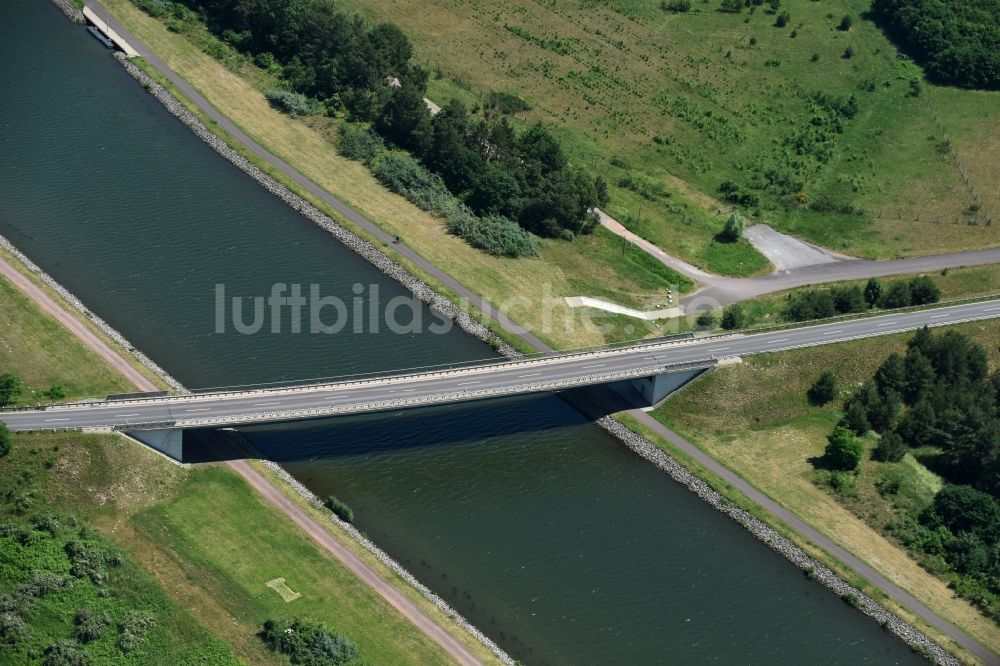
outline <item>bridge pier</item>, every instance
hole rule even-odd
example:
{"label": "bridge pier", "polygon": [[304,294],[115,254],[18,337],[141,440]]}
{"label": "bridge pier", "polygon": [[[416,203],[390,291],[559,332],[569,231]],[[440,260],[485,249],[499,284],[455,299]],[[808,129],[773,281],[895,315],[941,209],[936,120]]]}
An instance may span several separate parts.
{"label": "bridge pier", "polygon": [[669,372],[631,380],[630,384],[642,397],[644,407],[654,407],[671,394],[699,376],[712,366],[709,365],[705,367],[690,369],[677,372]]}
{"label": "bridge pier", "polygon": [[179,428],[164,428],[160,429],[151,429],[123,431],[126,435],[159,452],[178,462],[184,462],[183,449],[184,430]]}

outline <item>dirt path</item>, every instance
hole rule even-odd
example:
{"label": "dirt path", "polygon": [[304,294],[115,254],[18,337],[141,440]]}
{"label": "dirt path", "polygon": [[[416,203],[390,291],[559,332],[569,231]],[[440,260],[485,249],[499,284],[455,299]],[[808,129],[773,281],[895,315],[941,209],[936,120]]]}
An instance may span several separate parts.
{"label": "dirt path", "polygon": [[158,387],[135,368],[113,348],[54,300],[40,287],[29,279],[6,260],[0,257],[0,273],[32,300],[45,312],[54,318],[65,328],[72,333],[87,347],[118,371],[142,391],[159,391]]}
{"label": "dirt path", "polygon": [[412,623],[434,641],[461,665],[479,665],[483,663],[436,622],[425,613],[411,600],[383,579],[354,553],[336,540],[319,524],[256,471],[244,460],[227,461],[228,466],[241,476],[269,503],[287,516],[316,542],[368,585]]}

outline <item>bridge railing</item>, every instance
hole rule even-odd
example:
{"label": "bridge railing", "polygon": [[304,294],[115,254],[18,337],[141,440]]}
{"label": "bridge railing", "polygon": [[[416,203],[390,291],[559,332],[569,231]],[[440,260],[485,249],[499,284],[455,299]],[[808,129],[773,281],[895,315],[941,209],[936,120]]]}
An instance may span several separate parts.
{"label": "bridge railing", "polygon": [[[697,337],[685,337],[671,336],[562,351],[527,354],[515,359],[484,359],[403,369],[398,371],[363,373],[308,380],[300,380],[200,390],[187,395],[137,397],[133,399],[115,400],[115,405],[140,404],[155,402],[190,400],[208,396],[241,396],[271,392],[296,392],[355,385],[362,386],[394,379],[399,380],[438,377],[464,373],[477,368],[498,368],[521,364],[529,365],[548,358],[570,359],[622,350],[640,350],[646,347],[659,347],[718,341],[747,334],[761,334],[833,323],[841,321],[892,315],[925,310],[938,309],[998,299],[1000,294],[939,302],[930,306],[916,306],[849,315],[842,315],[824,319],[773,325],[755,329],[725,332]],[[107,400],[91,400],[54,406],[22,406],[0,410],[4,412],[23,411],[57,406],[59,410],[106,404]]]}

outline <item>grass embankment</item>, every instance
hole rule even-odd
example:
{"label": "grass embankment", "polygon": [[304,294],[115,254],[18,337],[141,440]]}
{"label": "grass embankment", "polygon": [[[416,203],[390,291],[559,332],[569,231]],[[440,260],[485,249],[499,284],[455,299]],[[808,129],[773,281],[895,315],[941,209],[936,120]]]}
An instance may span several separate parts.
{"label": "grass embankment", "polygon": [[[134,663],[192,663],[198,654],[208,663],[229,663],[227,642],[238,659],[251,663],[284,663],[266,650],[256,635],[264,619],[300,617],[320,622],[343,633],[358,644],[364,663],[423,664],[451,663],[446,654],[361,581],[255,493],[239,476],[222,465],[185,470],[121,436],[64,433],[17,435],[12,455],[0,461],[0,480],[5,488],[16,488],[19,497],[34,489],[33,507],[18,521],[42,511],[76,519],[76,530],[90,525],[95,542],[126,554],[122,565],[111,569],[110,597],[82,583],[44,598],[44,604],[27,616],[37,643],[73,634],[73,616],[80,607],[108,610],[114,617],[138,608],[157,616],[156,630],[143,645],[143,657]],[[10,570],[27,562],[60,560],[62,544],[43,539],[23,553],[5,547],[2,589],[6,593],[32,572]],[[429,611],[489,664],[496,660],[437,610]],[[281,577],[300,597],[288,603],[266,583]],[[97,658],[117,640],[113,630],[106,641],[84,648]],[[379,564],[376,569],[403,587],[404,583]],[[341,540],[350,540],[330,523],[330,531]],[[413,590],[406,591],[428,608],[433,608]],[[63,542],[72,536],[67,528],[62,534]],[[316,512],[322,524],[329,520]]]}
{"label": "grass embankment", "polygon": [[[827,435],[840,416],[836,406],[810,407],[805,392],[823,371],[835,367],[841,389],[846,391],[868,378],[890,352],[905,350],[906,334],[748,358],[743,364],[718,368],[668,400],[652,414],[843,547],[863,559],[881,573],[995,651],[1000,651],[1000,630],[968,603],[956,597],[944,582],[920,567],[882,528],[895,516],[894,499],[880,496],[875,485],[887,475],[899,480],[903,495],[898,501],[920,501],[932,495],[937,478],[909,455],[900,463],[877,463],[866,458],[855,485],[862,500],[847,507],[827,488],[820,486],[812,460],[822,456]],[[989,353],[992,368],[1000,363],[1000,330],[994,323],[976,323],[953,327],[980,341]]]}
{"label": "grass embankment", "polygon": [[[203,52],[197,45],[199,34],[183,35],[169,31],[164,24],[135,8],[128,0],[111,0],[108,5],[118,18],[172,68],[251,137],[288,162],[332,194],[338,196],[389,233],[395,235],[472,290],[505,307],[506,314],[556,346],[569,347],[601,344],[606,338],[592,327],[585,327],[579,314],[562,302],[565,296],[596,296],[641,309],[665,299],[665,290],[670,284],[690,289],[691,282],[625,248],[612,235],[599,232],[573,243],[543,239],[538,258],[508,259],[488,256],[446,233],[443,221],[420,210],[401,197],[387,192],[361,164],[338,156],[333,144],[338,121],[330,119],[295,120],[271,108],[262,91],[278,86],[276,80],[254,66],[244,65],[234,72]],[[359,230],[310,196],[313,203],[352,230]]]}
{"label": "grass embankment", "polygon": [[[642,212],[641,232],[684,259],[705,267],[725,268],[705,254],[715,230],[700,219],[718,212],[717,187],[726,178],[742,183],[783,166],[782,142],[810,126],[815,91],[859,98],[859,112],[831,142],[829,159],[806,170],[802,190],[813,209],[820,200],[861,207],[866,216],[795,209],[783,213],[782,197],[764,192],[766,222],[844,253],[876,258],[983,247],[1000,241],[996,226],[940,225],[927,220],[1000,219],[1000,192],[993,186],[1000,172],[1000,138],[994,130],[1000,114],[1000,93],[962,90],[922,83],[919,96],[910,96],[910,79],[922,77],[919,68],[903,58],[877,28],[860,17],[869,9],[869,0],[784,0],[780,9],[791,14],[786,27],[775,27],[776,16],[764,6],[734,14],[719,13],[720,1],[695,2],[686,14],[663,11],[660,3],[631,0],[588,3],[515,1],[491,8],[439,0],[346,0],[344,5],[376,21],[397,21],[414,43],[416,56],[432,73],[429,96],[442,105],[455,96],[473,104],[488,90],[516,92],[533,107],[524,120],[544,120],[563,139],[575,161],[612,183],[610,213],[623,221]],[[836,29],[844,14],[854,17],[849,31]],[[650,182],[653,188],[633,188],[628,182]],[[982,201],[980,211],[970,211],[977,193]],[[854,57],[842,57],[850,45]]]}
{"label": "grass embankment", "polygon": [[[0,278],[0,371],[17,373],[27,387],[17,400],[18,404],[24,404],[49,401],[47,397],[34,395],[36,391],[46,391],[54,385],[62,386],[67,401],[87,397],[103,397],[111,393],[126,392],[137,390],[115,370],[45,313],[28,297],[5,278]],[[121,355],[136,367],[143,367],[126,353]],[[16,260],[4,253],[1,257],[16,266]],[[50,290],[48,295],[60,302],[59,296]],[[143,368],[145,374],[152,379],[153,375]],[[99,332],[97,328],[88,323],[93,331]],[[86,321],[81,315],[78,320]]]}

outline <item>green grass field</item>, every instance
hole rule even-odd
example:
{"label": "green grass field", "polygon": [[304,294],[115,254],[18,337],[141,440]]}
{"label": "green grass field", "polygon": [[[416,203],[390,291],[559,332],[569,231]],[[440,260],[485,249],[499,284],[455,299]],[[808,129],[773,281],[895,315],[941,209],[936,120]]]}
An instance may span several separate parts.
{"label": "green grass field", "polygon": [[[841,392],[845,393],[870,376],[890,352],[904,350],[907,334],[752,357],[740,364],[718,368],[671,397],[652,413],[654,417],[677,431],[748,481],[933,608],[995,650],[1000,650],[1000,631],[970,604],[956,597],[946,583],[924,570],[884,530],[885,524],[909,502],[927,502],[940,481],[910,455],[894,465],[865,460],[856,481],[857,494],[853,502],[841,502],[830,490],[820,486],[811,459],[823,455],[825,437],[839,418],[839,400],[826,407],[811,407],[806,397],[806,391],[823,371],[835,367]],[[977,339],[989,352],[991,368],[1000,365],[1000,329],[992,321],[951,327]],[[892,500],[879,495],[876,485],[887,476],[899,481],[901,492]]]}
{"label": "green grass field", "polygon": [[[1000,196],[997,192],[1000,94],[923,85],[919,96],[910,96],[910,80],[922,76],[916,66],[902,58],[876,27],[860,18],[868,6],[867,0],[785,0],[781,7],[791,15],[788,25],[780,29],[766,6],[733,14],[718,12],[719,0],[695,1],[689,13],[663,12],[659,3],[631,0],[596,2],[515,0],[501,5],[473,0],[419,2],[412,0],[346,0],[345,5],[372,19],[396,21],[414,42],[417,57],[432,72],[430,94],[440,105],[455,96],[474,104],[486,90],[515,92],[534,107],[523,118],[552,124],[577,162],[612,184],[612,215],[642,217],[663,248],[708,269],[734,273],[732,264],[704,254],[714,232],[703,218],[718,214],[717,187],[725,179],[742,182],[783,165],[781,143],[809,127],[815,92],[858,97],[859,112],[833,140],[825,163],[809,163],[802,172],[804,200],[814,206],[823,199],[868,211],[862,216],[799,209],[784,211],[783,198],[765,193],[764,221],[842,252],[876,258],[996,245],[995,227],[969,226],[967,219],[1000,218]],[[624,177],[653,184],[645,196],[619,184]],[[844,14],[854,17],[850,31],[836,29]],[[855,50],[852,58],[841,57],[848,46]],[[979,211],[969,211],[979,196]]]}
{"label": "green grass field", "polygon": [[111,393],[134,391],[134,387],[111,367],[69,333],[56,321],[41,311],[37,305],[5,279],[0,278],[0,372],[14,372],[23,380],[27,388],[17,401],[23,404],[46,400],[33,395],[34,391],[45,391],[55,384],[61,386],[69,400],[87,397],[103,397]]}

